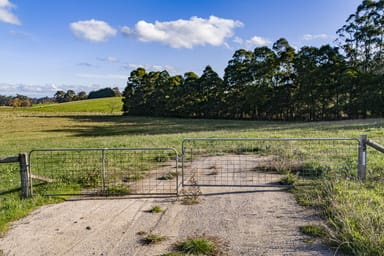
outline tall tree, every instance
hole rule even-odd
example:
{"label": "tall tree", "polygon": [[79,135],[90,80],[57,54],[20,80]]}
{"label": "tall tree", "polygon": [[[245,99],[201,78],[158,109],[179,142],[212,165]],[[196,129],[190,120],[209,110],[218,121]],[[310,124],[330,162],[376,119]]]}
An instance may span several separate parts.
{"label": "tall tree", "polygon": [[336,32],[339,36],[339,43],[344,50],[351,63],[355,65],[361,65],[362,71],[367,72],[379,68],[383,64],[384,38],[384,0],[375,1],[373,0],[364,0],[357,8],[354,14],[350,15],[346,21],[347,23]]}
{"label": "tall tree", "polygon": [[294,85],[295,71],[294,65],[295,51],[293,47],[289,45],[288,41],[284,38],[279,38],[273,45],[273,49],[276,53],[279,65],[277,70],[275,74],[276,84],[274,96],[275,96],[274,103],[274,110],[275,116],[279,119],[293,119],[293,103],[291,98]]}
{"label": "tall tree", "polygon": [[140,67],[132,71],[128,79],[127,85],[123,93],[124,98],[123,99],[123,110],[124,114],[143,114],[142,108],[145,104],[144,99],[143,87],[145,78],[147,75],[146,70]]}
{"label": "tall tree", "polygon": [[64,98],[66,93],[62,90],[57,91],[54,95],[54,97],[56,101],[57,102],[59,103],[64,102]]}
{"label": "tall tree", "polygon": [[252,77],[252,80],[247,89],[245,93],[246,97],[246,101],[250,108],[250,114],[253,119],[268,119],[270,111],[271,113],[273,103],[271,101],[276,83],[276,71],[279,65],[277,57],[274,51],[267,47],[256,47],[253,52],[253,59],[252,64],[250,69],[250,73]]}
{"label": "tall tree", "polygon": [[251,106],[244,104],[245,100],[245,95],[247,86],[252,82],[251,70],[253,58],[253,52],[242,49],[239,49],[233,54],[232,58],[229,62],[224,72],[224,81],[225,89],[227,93],[227,97],[226,101],[228,104],[228,109],[234,118],[246,118]]}
{"label": "tall tree", "polygon": [[219,113],[221,113],[221,109],[224,108],[224,102],[223,95],[224,97],[223,85],[223,81],[218,75],[210,66],[206,66],[201,77],[198,82],[199,86],[198,93],[199,106],[198,107],[200,116],[205,117],[211,118],[219,116]]}

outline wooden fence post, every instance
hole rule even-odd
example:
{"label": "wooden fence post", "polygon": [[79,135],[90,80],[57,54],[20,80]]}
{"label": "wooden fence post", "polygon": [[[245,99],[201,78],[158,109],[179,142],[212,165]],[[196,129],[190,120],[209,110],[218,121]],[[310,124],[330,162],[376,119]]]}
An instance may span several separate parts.
{"label": "wooden fence post", "polygon": [[20,153],[19,156],[20,169],[21,187],[21,196],[24,200],[25,199],[31,196],[30,194],[29,185],[29,165],[28,154],[26,153]]}

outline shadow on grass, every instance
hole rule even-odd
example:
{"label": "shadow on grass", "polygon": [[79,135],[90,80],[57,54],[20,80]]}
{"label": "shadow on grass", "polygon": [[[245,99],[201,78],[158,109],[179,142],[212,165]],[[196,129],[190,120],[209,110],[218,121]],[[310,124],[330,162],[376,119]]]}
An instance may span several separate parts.
{"label": "shadow on grass", "polygon": [[193,132],[202,132],[222,130],[242,130],[253,129],[258,127],[262,128],[266,126],[271,126],[272,122],[250,121],[228,120],[200,119],[183,119],[173,118],[143,117],[122,116],[112,115],[103,116],[95,115],[72,115],[70,116],[41,116],[41,118],[68,118],[76,121],[78,125],[74,126],[71,126],[60,129],[48,130],[51,132],[68,132],[72,133],[76,136],[88,137],[101,136],[137,135],[152,135],[171,134]]}
{"label": "shadow on grass", "polygon": [[64,118],[73,120],[79,125],[73,126],[68,126],[61,129],[47,130],[50,132],[70,132],[75,136],[86,137],[132,135],[152,135],[171,134],[195,132],[204,132],[224,130],[231,131],[241,131],[253,129],[260,131],[283,131],[289,129],[309,129],[322,131],[333,130],[358,130],[384,127],[384,119],[353,120],[316,122],[276,121],[231,120],[215,119],[193,119],[171,118],[110,115],[61,115],[57,116],[40,116],[40,118]]}
{"label": "shadow on grass", "polygon": [[17,192],[21,192],[21,188],[19,186],[18,188],[10,189],[5,191],[1,191],[0,193],[0,197],[1,196],[9,194],[12,194]]}

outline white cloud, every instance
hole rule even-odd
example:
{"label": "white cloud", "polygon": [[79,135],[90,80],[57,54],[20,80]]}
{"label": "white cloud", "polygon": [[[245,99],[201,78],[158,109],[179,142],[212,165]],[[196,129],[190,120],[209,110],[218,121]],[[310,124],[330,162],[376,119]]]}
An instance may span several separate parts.
{"label": "white cloud", "polygon": [[258,36],[254,36],[251,38],[246,40],[239,37],[235,37],[233,40],[233,42],[238,44],[247,49],[252,49],[256,47],[266,46],[272,43],[271,42],[269,39],[262,37]]}
{"label": "white cloud", "polygon": [[267,39],[262,37],[256,36],[255,36],[250,39],[245,41],[247,48],[251,48],[265,46],[271,43],[270,40]]}
{"label": "white cloud", "polygon": [[127,36],[130,35],[134,34],[134,30],[133,30],[127,26],[123,26],[121,29],[121,31],[123,34]]}
{"label": "white cloud", "polygon": [[30,33],[24,32],[22,31],[10,30],[9,33],[12,37],[20,39],[34,39],[33,35]]}
{"label": "white cloud", "polygon": [[106,22],[93,19],[89,20],[81,21],[70,23],[70,28],[71,30],[78,38],[83,39],[94,42],[101,42],[105,41],[110,37],[112,37],[116,35],[117,31],[107,23]]}
{"label": "white cloud", "polygon": [[141,67],[145,69],[147,71],[161,71],[166,70],[171,74],[176,74],[177,72],[176,68],[174,66],[170,65],[166,65],[162,66],[163,65],[159,65],[143,64],[145,65],[139,64],[127,64],[123,66],[124,69],[133,70]]}
{"label": "white cloud", "polygon": [[114,63],[115,63],[119,62],[118,58],[111,56],[106,56],[108,57],[104,57],[96,58],[100,61]]}
{"label": "white cloud", "polygon": [[17,16],[12,13],[11,10],[17,7],[8,0],[0,0],[0,22],[3,22],[12,24],[17,25],[21,25],[21,23]]}
{"label": "white cloud", "polygon": [[244,42],[245,41],[241,38],[237,36],[233,39],[233,43],[234,42],[238,44],[243,44]]}
{"label": "white cloud", "polygon": [[[48,96],[49,97],[53,97],[56,92],[60,90],[64,91],[73,90],[77,93],[83,91],[88,92],[100,89],[100,88],[104,88],[107,86],[104,84],[94,84],[84,85],[64,84],[58,85],[54,83],[41,85],[35,84],[14,84],[0,83],[0,91],[5,92],[7,94],[2,93],[2,95],[9,96],[16,96],[16,94],[24,95],[30,97],[35,98],[39,98]],[[124,80],[125,82],[129,76],[126,75]],[[112,88],[116,85],[111,85]],[[125,88],[119,88],[122,90]],[[126,83],[121,83],[124,84]]]}
{"label": "white cloud", "polygon": [[57,86],[54,84],[37,85],[31,84],[10,84],[0,83],[0,91],[5,91],[7,92],[7,96],[16,96],[16,94],[25,95],[29,97],[36,97],[36,98],[48,96],[53,96],[56,91],[61,90],[65,90],[65,87],[73,89],[73,86]]}
{"label": "white cloud", "polygon": [[79,65],[77,66],[89,67],[93,67],[94,65],[88,62],[81,62],[77,64]]}
{"label": "white cloud", "polygon": [[181,19],[173,21],[149,23],[143,20],[137,22],[134,29],[125,26],[121,28],[121,31],[124,35],[137,37],[140,41],[147,42],[159,42],[174,48],[192,48],[195,46],[202,46],[207,45],[218,46],[225,45],[225,39],[233,36],[234,29],[243,25],[240,21],[220,18],[215,16],[210,16],[209,19],[205,19],[197,17],[192,17],[188,20]]}
{"label": "white cloud", "polygon": [[83,78],[100,79],[108,79],[123,80],[127,80],[128,75],[114,74],[98,74],[84,73],[80,73],[75,75],[78,77]]}
{"label": "white cloud", "polygon": [[305,34],[303,37],[304,40],[309,41],[319,39],[327,39],[328,37],[328,35],[326,34],[318,34],[314,35],[310,34]]}

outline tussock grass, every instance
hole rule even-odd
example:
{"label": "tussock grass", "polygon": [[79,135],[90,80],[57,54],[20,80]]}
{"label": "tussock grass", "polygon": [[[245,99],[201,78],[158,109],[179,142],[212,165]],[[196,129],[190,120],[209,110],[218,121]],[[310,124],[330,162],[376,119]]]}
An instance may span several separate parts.
{"label": "tussock grass", "polygon": [[[161,254],[161,256],[184,256],[185,254],[178,252],[168,252],[170,253]],[[0,255],[1,256],[1,253]]]}
{"label": "tussock grass", "polygon": [[149,211],[151,213],[161,213],[163,210],[160,206],[156,205],[157,206],[153,206]]}
{"label": "tussock grass", "polygon": [[127,186],[122,184],[118,184],[116,185],[115,185],[107,187],[106,191],[106,195],[115,196],[129,195],[131,191],[129,186]]}
{"label": "tussock grass", "polygon": [[[383,255],[384,241],[384,219],[383,215],[384,203],[384,189],[382,184],[360,183],[344,180],[322,180],[311,183],[309,186],[296,186],[294,190],[299,202],[304,205],[317,208],[322,215],[327,221],[330,228],[324,232],[320,232],[328,240],[331,245],[349,255]],[[313,228],[307,227],[304,231],[314,234],[319,232]]]}
{"label": "tussock grass", "polygon": [[183,253],[187,255],[203,255],[210,256],[223,255],[223,249],[220,242],[216,238],[208,237],[198,237],[194,238],[190,238],[184,241],[180,242],[175,245],[175,251]]}
{"label": "tussock grass", "polygon": [[167,237],[160,234],[159,234],[152,233],[148,234],[139,241],[144,245],[148,245],[157,244],[162,242],[168,239]]}
{"label": "tussock grass", "polygon": [[174,179],[177,175],[177,173],[175,172],[169,172],[167,173],[166,173],[158,178],[158,180],[170,180]]}
{"label": "tussock grass", "polygon": [[323,226],[315,225],[308,225],[300,227],[300,231],[304,234],[309,236],[319,238],[323,238],[327,235],[327,231],[326,230]]}
{"label": "tussock grass", "polygon": [[333,184],[325,198],[330,202],[329,206],[325,208],[325,212],[328,219],[334,230],[333,238],[343,249],[356,255],[382,255],[384,246],[384,220],[383,216],[384,204],[384,189],[382,184],[360,184],[347,181],[340,181]]}

